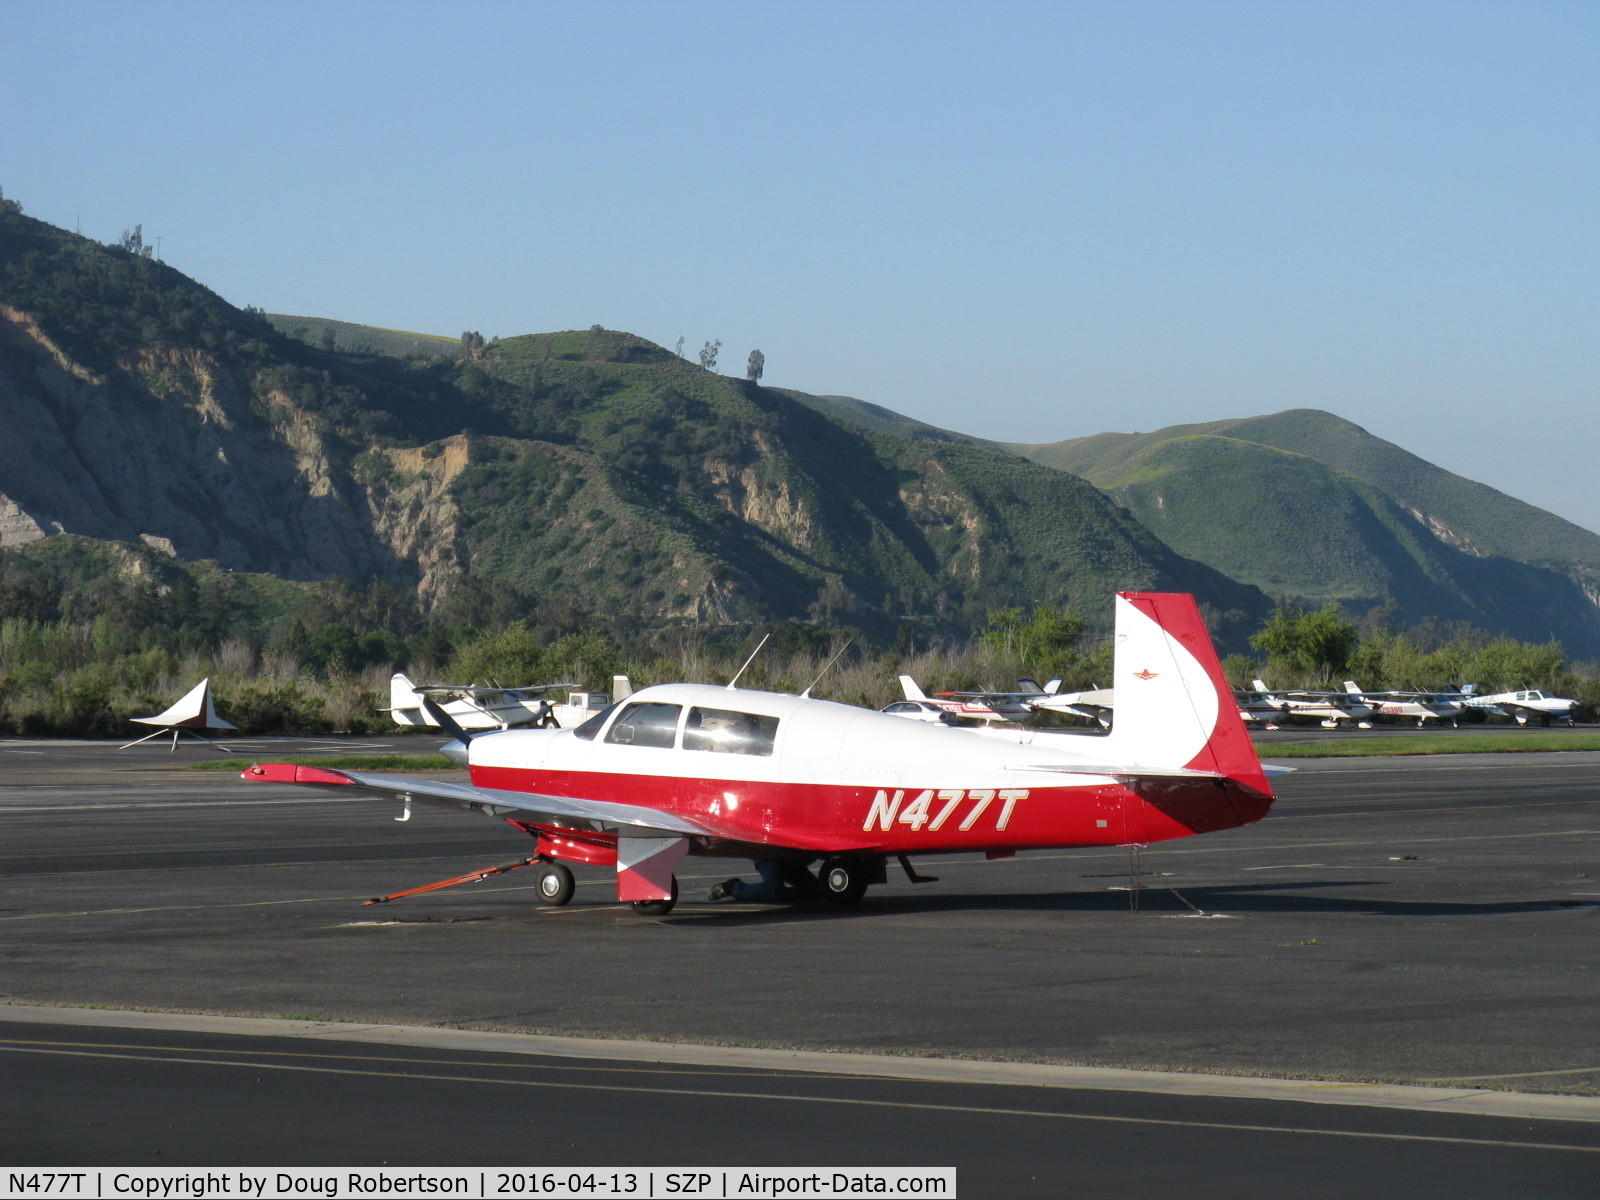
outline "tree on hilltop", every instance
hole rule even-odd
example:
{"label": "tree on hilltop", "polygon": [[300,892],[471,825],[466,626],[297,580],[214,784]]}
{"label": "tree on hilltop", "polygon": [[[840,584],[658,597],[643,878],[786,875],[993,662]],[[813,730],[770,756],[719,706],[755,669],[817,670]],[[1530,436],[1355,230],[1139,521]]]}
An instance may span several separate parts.
{"label": "tree on hilltop", "polygon": [[465,331],[460,338],[462,357],[469,361],[474,361],[482,357],[485,348],[487,344],[481,332],[471,331]]}
{"label": "tree on hilltop", "polygon": [[755,349],[750,352],[747,365],[747,375],[750,381],[758,383],[764,372],[765,355],[760,349]]}
{"label": "tree on hilltop", "polygon": [[705,343],[698,355],[700,363],[705,370],[714,371],[716,366],[718,353],[722,345],[720,339],[713,341],[709,340]]}
{"label": "tree on hilltop", "polygon": [[142,224],[137,224],[130,230],[125,229],[119,240],[119,244],[122,248],[139,257],[149,258],[153,256],[154,247],[145,242],[142,235]]}

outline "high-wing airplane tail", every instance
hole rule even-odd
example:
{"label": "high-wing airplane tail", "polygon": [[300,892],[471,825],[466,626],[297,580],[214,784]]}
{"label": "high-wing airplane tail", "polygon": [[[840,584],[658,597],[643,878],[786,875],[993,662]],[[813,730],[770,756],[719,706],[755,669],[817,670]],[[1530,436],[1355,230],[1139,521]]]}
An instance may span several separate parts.
{"label": "high-wing airplane tail", "polygon": [[1181,768],[1220,775],[1252,791],[1270,795],[1265,776],[1193,597],[1184,593],[1119,593],[1116,598],[1116,637],[1114,653],[1115,718],[1103,752],[1108,762],[1155,768]]}
{"label": "high-wing airplane tail", "polygon": [[396,724],[408,727],[425,726],[429,724],[422,706],[422,697],[415,690],[413,682],[404,673],[396,673],[391,677],[389,706],[387,710]]}
{"label": "high-wing airplane tail", "polygon": [[905,699],[911,701],[922,701],[928,699],[923,691],[910,675],[900,675],[899,680],[902,687]]}
{"label": "high-wing airplane tail", "polygon": [[1358,696],[1362,694],[1361,690],[1356,682],[1351,680],[1345,680],[1344,685],[1345,691],[1349,694]]}

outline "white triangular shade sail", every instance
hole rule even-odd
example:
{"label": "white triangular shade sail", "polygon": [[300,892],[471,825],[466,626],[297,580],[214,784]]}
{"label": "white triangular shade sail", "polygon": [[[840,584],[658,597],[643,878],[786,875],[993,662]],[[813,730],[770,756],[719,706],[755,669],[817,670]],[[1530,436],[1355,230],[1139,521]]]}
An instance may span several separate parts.
{"label": "white triangular shade sail", "polygon": [[232,730],[238,727],[217,716],[211,694],[208,678],[204,679],[168,709],[156,716],[132,718],[135,722],[163,728],[218,729]]}

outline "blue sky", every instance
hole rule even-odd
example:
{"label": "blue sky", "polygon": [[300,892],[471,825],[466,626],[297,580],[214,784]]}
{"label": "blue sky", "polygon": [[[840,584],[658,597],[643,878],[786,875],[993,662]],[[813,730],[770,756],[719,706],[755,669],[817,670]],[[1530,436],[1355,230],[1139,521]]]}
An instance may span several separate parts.
{"label": "blue sky", "polygon": [[498,336],[603,323],[669,345],[722,340],[721,369],[738,374],[751,347],[767,354],[767,384],[855,395],[934,423],[1002,440],[1038,441],[1311,406],[1329,409],[1446,466],[1600,530],[1594,456],[1600,441],[1600,4],[1555,2],[991,3],[132,3],[8,0],[0,6],[0,185],[32,214],[106,241],[138,221],[170,262],[238,304],[453,335],[467,328]]}

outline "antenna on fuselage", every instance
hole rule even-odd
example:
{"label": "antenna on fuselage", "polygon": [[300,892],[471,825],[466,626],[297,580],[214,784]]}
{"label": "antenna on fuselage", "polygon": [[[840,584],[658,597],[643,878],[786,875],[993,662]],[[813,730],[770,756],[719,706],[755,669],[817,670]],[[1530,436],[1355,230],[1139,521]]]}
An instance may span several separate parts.
{"label": "antenna on fuselage", "polygon": [[769,639],[772,634],[768,633],[761,640],[755,649],[726,687],[730,691],[736,690],[737,681],[751,664]]}
{"label": "antenna on fuselage", "polygon": [[811,691],[821,680],[827,672],[853,643],[853,639],[847,639],[843,646],[834,654],[812,682],[801,694],[801,698],[810,698]]}

